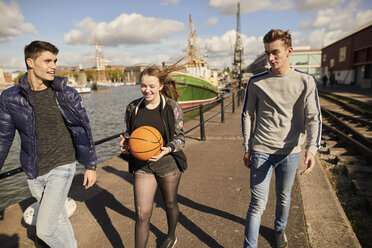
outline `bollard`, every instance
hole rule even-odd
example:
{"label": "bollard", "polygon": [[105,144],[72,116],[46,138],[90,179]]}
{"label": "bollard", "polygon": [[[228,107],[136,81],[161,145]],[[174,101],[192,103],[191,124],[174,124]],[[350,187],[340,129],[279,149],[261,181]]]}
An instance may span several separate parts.
{"label": "bollard", "polygon": [[221,101],[221,123],[224,123],[225,122],[224,113],[224,98],[222,98]]}
{"label": "bollard", "polygon": [[240,99],[241,103],[243,103],[244,99],[244,95],[245,91],[246,90],[242,89],[240,91],[239,89]]}
{"label": "bollard", "polygon": [[235,93],[233,93],[232,96],[232,113],[235,113]]}
{"label": "bollard", "polygon": [[237,107],[241,106],[240,105],[240,91],[238,91],[237,94]]}
{"label": "bollard", "polygon": [[204,122],[203,109],[203,105],[201,105],[203,104],[199,105],[200,122],[200,138],[203,142],[204,141],[206,140],[205,133]]}

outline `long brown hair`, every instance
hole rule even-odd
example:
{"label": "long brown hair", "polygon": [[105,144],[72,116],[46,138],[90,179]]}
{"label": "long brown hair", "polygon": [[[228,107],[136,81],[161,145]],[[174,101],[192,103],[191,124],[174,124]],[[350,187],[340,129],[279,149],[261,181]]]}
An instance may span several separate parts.
{"label": "long brown hair", "polygon": [[163,87],[161,91],[161,94],[165,96],[173,99],[177,102],[179,95],[179,93],[176,86],[176,82],[174,80],[170,75],[170,73],[181,70],[184,66],[177,66],[177,65],[182,59],[170,66],[165,67],[161,69],[159,66],[150,66],[146,68],[141,72],[140,77],[140,82],[141,80],[143,75],[153,76],[158,78],[160,83]]}

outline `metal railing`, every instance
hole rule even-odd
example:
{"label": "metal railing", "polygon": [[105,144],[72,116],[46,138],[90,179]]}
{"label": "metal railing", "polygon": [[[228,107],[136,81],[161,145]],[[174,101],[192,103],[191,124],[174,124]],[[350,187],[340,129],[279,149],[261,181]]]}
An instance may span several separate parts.
{"label": "metal railing", "polygon": [[[204,141],[206,140],[205,129],[205,123],[209,121],[221,113],[221,123],[225,123],[225,110],[231,106],[232,106],[232,112],[235,113],[235,93],[231,94],[227,94],[207,104],[203,104],[190,109],[184,111],[184,114],[194,111],[199,109],[199,124],[192,127],[184,132],[186,134],[199,127],[200,127],[200,140]],[[212,105],[217,103],[221,105],[221,110],[208,118],[208,119],[204,120],[204,111],[207,106]],[[14,175],[19,173],[24,170],[20,167],[19,168],[13,169],[0,174],[0,180]],[[96,146],[106,142],[110,141],[119,137],[123,133],[119,133],[114,135],[104,138],[94,142],[95,147]],[[241,102],[243,101],[244,94],[244,90],[240,90],[236,92],[237,98],[237,105],[239,108]],[[225,106],[223,101],[231,95],[233,100]]]}
{"label": "metal railing", "polygon": [[[217,115],[221,114],[221,123],[225,123],[225,109],[230,108],[228,107],[232,106],[232,112],[235,113],[236,105],[235,97],[235,93],[232,93],[232,94],[228,94],[213,101],[207,104],[202,104],[196,107],[184,111],[185,114],[198,109],[199,111],[199,123],[184,132],[186,134],[190,132],[199,127],[200,127],[200,140],[204,141],[206,140],[205,129],[205,123],[216,117]],[[217,112],[205,120],[204,115],[205,111],[203,110],[208,106],[213,105],[215,104],[220,104],[220,111]],[[237,96],[237,104],[239,108],[240,104],[240,103],[243,99],[243,90],[238,90],[240,91],[236,92]],[[225,102],[224,104],[225,99],[229,97],[231,95],[232,99],[230,103],[225,106]]]}

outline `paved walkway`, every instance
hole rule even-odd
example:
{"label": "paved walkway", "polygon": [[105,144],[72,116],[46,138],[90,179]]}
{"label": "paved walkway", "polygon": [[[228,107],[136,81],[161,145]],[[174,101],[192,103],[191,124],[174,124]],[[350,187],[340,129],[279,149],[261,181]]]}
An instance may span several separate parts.
{"label": "paved walkway", "polygon": [[[178,198],[180,210],[179,224],[176,231],[178,239],[177,247],[242,247],[245,217],[249,202],[249,169],[245,168],[242,162],[243,150],[240,132],[240,109],[231,114],[231,106],[225,116],[225,123],[220,123],[220,115],[206,125],[206,141],[198,141],[199,128],[190,133],[184,150],[188,158],[189,168],[182,176]],[[134,209],[132,187],[132,177],[128,172],[127,163],[117,157],[100,164],[98,171],[99,178],[96,186],[88,190],[83,190],[81,174],[75,177],[70,195],[77,202],[77,209],[71,217],[79,247],[134,247]],[[328,182],[318,161],[317,166],[311,174],[297,177],[293,189],[292,202],[287,230],[289,247],[304,248],[360,247],[331,186]],[[25,225],[22,219],[22,212],[35,200],[29,199],[5,209],[0,224],[0,247],[34,247],[35,228]],[[167,231],[166,218],[159,191],[156,196],[153,210],[148,247],[158,247],[164,239]],[[274,185],[272,184],[269,201],[262,219],[259,241],[259,247],[275,247],[273,225],[275,208],[274,193]],[[197,120],[193,120],[187,123],[186,128],[193,127]],[[208,115],[213,115],[219,106],[214,110],[209,111]]]}

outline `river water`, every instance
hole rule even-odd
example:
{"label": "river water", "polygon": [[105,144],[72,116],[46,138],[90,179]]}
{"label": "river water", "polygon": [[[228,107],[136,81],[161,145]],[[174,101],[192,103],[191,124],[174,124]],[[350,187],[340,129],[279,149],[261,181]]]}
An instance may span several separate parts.
{"label": "river water", "polygon": [[[107,87],[91,93],[82,95],[83,104],[87,111],[94,139],[96,141],[115,134],[125,131],[124,122],[124,116],[126,107],[129,102],[141,96],[139,86],[129,86]],[[26,181],[27,178],[24,172],[19,173],[19,174],[0,180],[0,210],[31,196]],[[120,153],[119,148],[120,139],[118,138],[111,141],[96,146],[96,151],[100,163],[110,158],[116,156]],[[19,157],[20,145],[20,139],[17,133],[10,151],[1,172],[20,167]],[[77,173],[83,172],[83,166],[78,164]]]}

